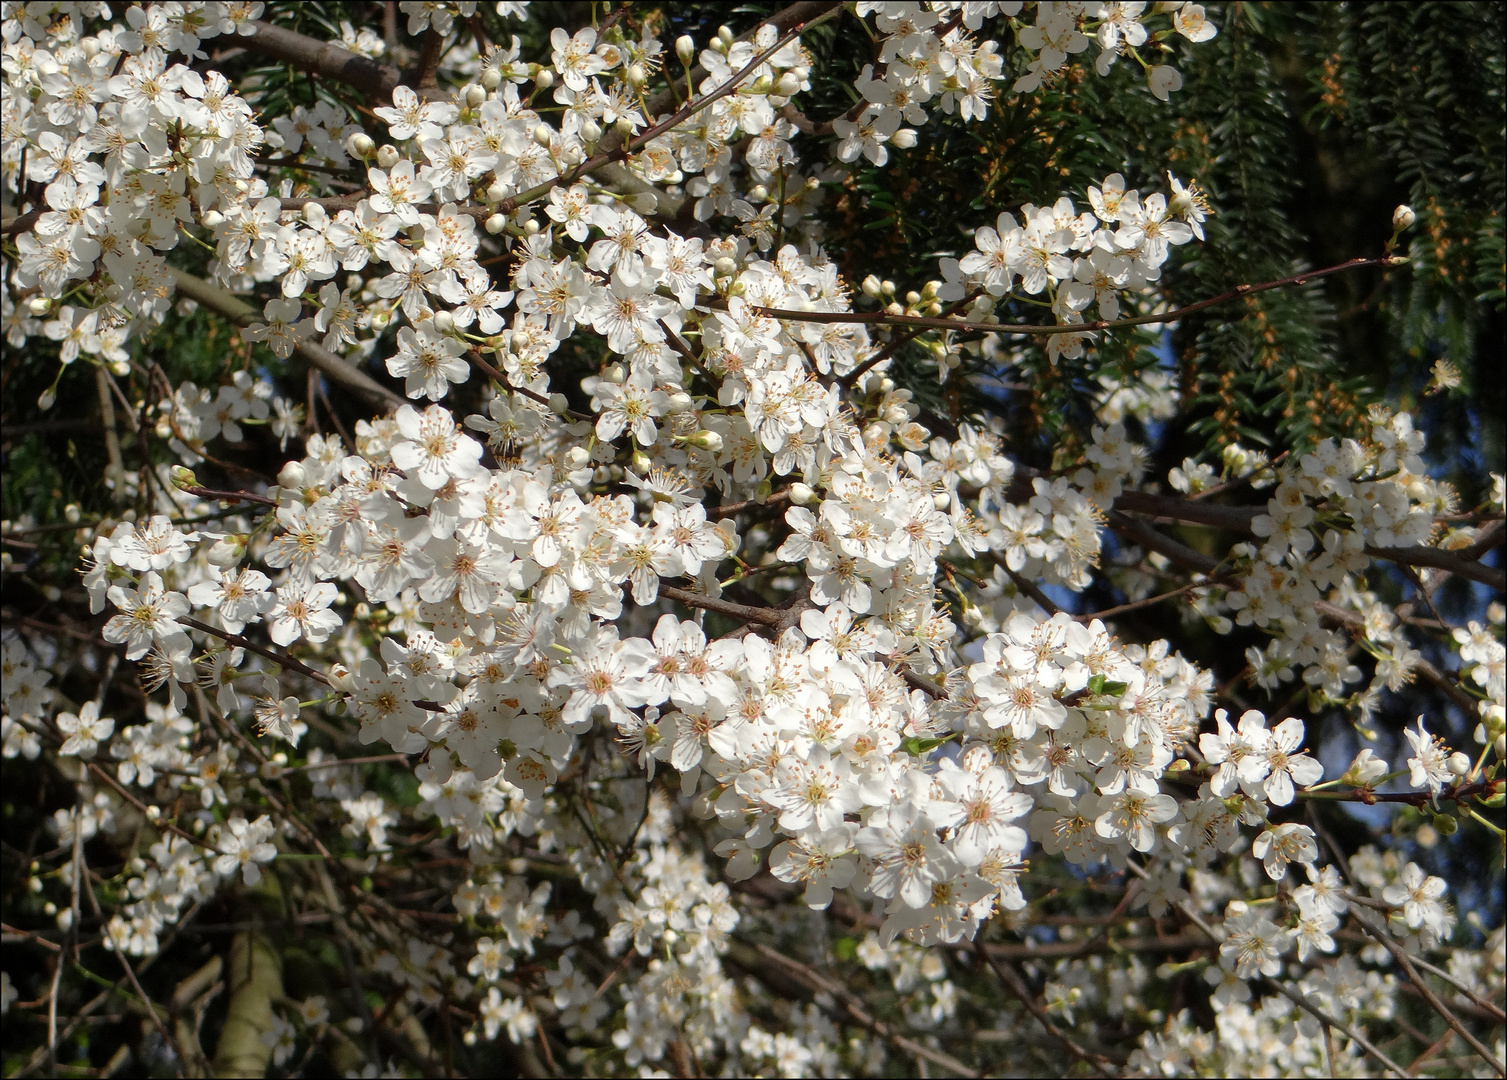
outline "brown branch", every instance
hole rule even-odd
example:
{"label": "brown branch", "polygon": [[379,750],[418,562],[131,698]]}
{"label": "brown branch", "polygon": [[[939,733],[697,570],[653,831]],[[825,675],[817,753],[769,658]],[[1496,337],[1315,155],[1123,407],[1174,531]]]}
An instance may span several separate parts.
{"label": "brown branch", "polygon": [[284,653],[280,653],[260,645],[240,635],[227,633],[187,616],[180,616],[178,621],[186,625],[219,638],[231,644],[245,649],[272,661],[280,666],[294,670],[329,687],[330,681],[326,675]]}
{"label": "brown branch", "polygon": [[[1252,534],[1251,523],[1256,516],[1265,512],[1264,508],[1231,506],[1176,497],[1131,491],[1121,494],[1114,502],[1114,509],[1185,523],[1205,525],[1245,534]],[[1478,551],[1473,548],[1451,550],[1425,546],[1395,547],[1366,546],[1365,551],[1369,556],[1407,566],[1423,566],[1442,570],[1485,584],[1498,591],[1507,591],[1507,571],[1483,565],[1476,559],[1498,543],[1497,533],[1482,538],[1487,546]]]}
{"label": "brown branch", "polygon": [[277,500],[255,493],[241,490],[231,491],[216,490],[194,485],[180,486],[180,490],[207,500],[215,500],[225,502],[250,502],[274,507],[278,505]]}
{"label": "brown branch", "polygon": [[1008,566],[1005,556],[998,552],[990,550],[990,557],[1006,574],[1019,591],[1037,604],[1050,615],[1054,615],[1060,610],[1036,584]]}
{"label": "brown branch", "polygon": [[1169,311],[1110,321],[1102,320],[1072,324],[1037,325],[978,322],[930,317],[852,312],[821,312],[762,307],[751,307],[760,314],[783,320],[822,323],[856,322],[886,324],[1028,336],[1047,336],[1068,333],[1090,333],[1133,326],[1170,323],[1212,306],[1273,289],[1305,284],[1313,280],[1346,271],[1372,266],[1395,266],[1406,262],[1404,258],[1387,256],[1378,258],[1357,258],[1326,268],[1254,285],[1241,285],[1225,293]]}
{"label": "brown branch", "polygon": [[[754,948],[761,957],[776,964],[791,978],[816,994],[828,996],[835,1004],[826,1006],[818,996],[818,1005],[841,1018],[843,1013],[902,1051],[948,1069],[963,1077],[974,1078],[981,1075],[952,1056],[926,1046],[895,1031],[869,1013],[858,998],[839,982],[825,977],[808,966],[764,944],[757,944]],[[741,964],[757,975],[760,965]]]}
{"label": "brown branch", "polygon": [[690,607],[709,611],[729,617],[770,627],[783,629],[787,622],[786,613],[776,608],[755,606],[730,602],[687,590],[661,584],[659,588],[660,595]]}
{"label": "brown branch", "polygon": [[1012,963],[1000,960],[990,952],[981,939],[975,939],[975,951],[994,971],[1001,981],[1051,1036],[1059,1042],[1074,1057],[1088,1065],[1100,1075],[1108,1076],[1115,1075],[1119,1070],[1119,1066],[1102,1054],[1086,1050],[1080,1046],[1054,1023],[1039,1004]]}
{"label": "brown branch", "polygon": [[[839,379],[840,385],[846,390],[851,390],[862,376],[877,365],[889,359],[902,347],[924,332],[927,327],[916,327],[906,334],[902,334],[846,375]],[[975,290],[948,307],[939,317],[946,318],[973,302],[980,292]]]}
{"label": "brown branch", "polygon": [[[374,402],[394,411],[406,400],[382,385],[336,354],[308,339],[297,345],[297,353],[334,381],[342,384]],[[243,326],[247,326],[261,318],[260,314],[247,303],[225,290],[169,265],[179,292]]]}
{"label": "brown branch", "polygon": [[373,100],[390,101],[393,88],[404,82],[404,72],[397,68],[349,51],[335,41],[322,41],[261,20],[247,24],[256,30],[253,35],[236,39],[248,50],[288,63],[302,70],[350,85]]}
{"label": "brown branch", "polygon": [[[473,345],[468,354],[474,364],[502,387],[551,408],[550,399],[536,391],[513,384],[506,374],[482,358],[480,349]],[[565,414],[576,420],[596,420],[593,416],[568,408]]]}
{"label": "brown branch", "polygon": [[668,118],[652,126],[622,145],[615,145],[615,130],[604,137],[601,144],[604,148],[569,172],[498,203],[495,212],[506,213],[545,194],[556,186],[573,183],[582,176],[611,163],[628,160],[630,154],[735,90],[748,75],[802,32],[808,25],[841,9],[836,2],[812,5],[825,9],[808,21],[797,23],[783,34],[773,45],[757,54],[741,69],[715,90],[686,104]]}
{"label": "brown branch", "polygon": [[1426,1001],[1498,1074],[1507,1075],[1507,1069],[1499,1059],[1467,1029],[1454,1013],[1432,990],[1418,973],[1407,952],[1396,943],[1385,928],[1376,926],[1368,915],[1358,908],[1351,913],[1365,929],[1371,938],[1384,946],[1398,961]]}

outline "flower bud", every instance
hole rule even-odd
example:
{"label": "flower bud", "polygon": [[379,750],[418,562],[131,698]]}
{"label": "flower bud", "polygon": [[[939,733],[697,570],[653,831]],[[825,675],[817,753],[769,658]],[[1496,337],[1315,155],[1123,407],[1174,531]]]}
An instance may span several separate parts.
{"label": "flower bud", "polygon": [[641,449],[635,449],[630,458],[630,466],[637,473],[642,474],[646,474],[651,470],[653,463],[651,458]]}
{"label": "flower bud", "polygon": [[588,118],[581,124],[580,134],[583,141],[589,145],[594,145],[602,136],[602,127],[593,118]]}
{"label": "flower bud", "polygon": [[1471,770],[1471,760],[1464,752],[1456,751],[1449,756],[1446,763],[1450,772],[1457,777],[1464,777]]}
{"label": "flower bud", "polygon": [[768,200],[768,190],[764,185],[760,184],[754,186],[749,193],[750,200],[756,203],[762,203]]}
{"label": "flower bud", "polygon": [[816,500],[816,492],[810,486],[802,482],[797,481],[789,487],[789,499],[796,506],[806,506]]}
{"label": "flower bud", "polygon": [[478,84],[474,84],[466,89],[465,94],[466,103],[473,108],[478,108],[486,101],[487,95],[486,88]]}
{"label": "flower bud", "polygon": [[861,287],[862,292],[871,299],[876,299],[881,295],[882,289],[882,285],[879,279],[873,274],[869,274],[863,280]]}
{"label": "flower bud", "polygon": [[612,363],[605,368],[601,376],[603,380],[616,385],[621,385],[625,382],[626,376],[626,372],[622,364],[618,363]]}
{"label": "flower bud", "polygon": [[551,410],[558,415],[566,415],[568,411],[568,401],[564,394],[558,393],[552,393],[549,398],[549,406]]}
{"label": "flower bud", "polygon": [[295,491],[300,490],[304,487],[306,480],[305,470],[301,462],[295,461],[289,461],[282,468],[278,474],[277,481],[280,487]]}
{"label": "flower bud", "polygon": [[501,180],[496,180],[487,187],[485,195],[487,201],[491,203],[496,203],[501,201],[506,198],[508,194],[508,190]]}
{"label": "flower bud", "polygon": [[50,311],[51,305],[51,300],[44,296],[39,295],[31,298],[28,303],[28,307],[32,314],[38,316],[44,316]]}
{"label": "flower bud", "polygon": [[527,236],[533,236],[541,231],[541,225],[534,219],[530,218],[523,223],[523,230]]}
{"label": "flower bud", "polygon": [[917,134],[913,129],[903,128],[895,132],[890,138],[890,144],[901,149],[911,149],[917,144]]}
{"label": "flower bud", "polygon": [[583,446],[573,446],[566,454],[564,458],[567,468],[574,472],[588,465],[590,458],[589,452]]}
{"label": "flower bud", "polygon": [[535,77],[535,84],[538,89],[543,90],[550,88],[554,83],[554,74],[552,70],[546,67],[541,67]]}
{"label": "flower bud", "polygon": [[376,145],[369,135],[359,131],[352,134],[346,142],[347,148],[353,157],[364,160],[376,151]]}
{"label": "flower bud", "polygon": [[389,312],[377,311],[372,314],[371,323],[372,328],[380,332],[386,328],[391,322],[391,316]]}
{"label": "flower bud", "polygon": [[731,257],[724,256],[717,259],[714,264],[714,275],[720,278],[725,278],[733,276],[737,271],[737,264]]}
{"label": "flower bud", "polygon": [[225,221],[223,214],[216,210],[209,210],[202,214],[200,220],[200,224],[207,228],[214,229]]}
{"label": "flower bud", "polygon": [[648,83],[648,74],[643,64],[635,63],[628,66],[624,73],[625,81],[636,90],[641,88]]}
{"label": "flower bud", "polygon": [[180,490],[184,490],[200,486],[194,472],[183,466],[173,466],[170,471],[170,478],[173,485]]}
{"label": "flower bud", "polygon": [[694,402],[690,395],[681,390],[669,395],[668,402],[669,413],[676,414],[684,413],[694,407]]}
{"label": "flower bud", "polygon": [[1416,215],[1412,208],[1404,204],[1398,206],[1394,211],[1392,217],[1392,223],[1394,230],[1400,232],[1412,226],[1416,220]]}
{"label": "flower bud", "polygon": [[489,67],[481,74],[480,81],[481,85],[488,91],[494,91],[498,89],[502,81],[502,76],[500,71],[494,67]]}
{"label": "flower bud", "polygon": [[730,46],[734,41],[735,36],[731,28],[724,24],[719,27],[717,32],[717,36],[724,46]]}
{"label": "flower bud", "polygon": [[390,144],[385,144],[376,151],[376,159],[379,166],[384,169],[391,169],[398,161],[400,156],[396,148]]}
{"label": "flower bud", "polygon": [[905,303],[909,306],[913,307],[917,305],[921,302],[922,298],[921,294],[911,289],[905,296]]}
{"label": "flower bud", "polygon": [[696,432],[686,440],[690,444],[713,453],[719,452],[723,449],[724,443],[721,435],[714,431],[703,429]]}
{"label": "flower bud", "polygon": [[71,524],[77,524],[81,516],[81,510],[77,503],[69,503],[64,510],[64,515],[67,522]]}
{"label": "flower bud", "polygon": [[56,395],[54,390],[50,388],[39,395],[37,403],[39,410],[44,411],[50,410],[56,402]]}
{"label": "flower bud", "polygon": [[615,129],[619,137],[626,142],[632,138],[634,133],[633,125],[628,117],[624,116],[619,118],[615,125]]}
{"label": "flower bud", "polygon": [[507,225],[507,219],[505,215],[499,214],[494,214],[487,218],[484,227],[487,232],[492,235],[497,235],[503,232]]}
{"label": "flower bud", "polygon": [[455,321],[453,315],[447,311],[440,311],[435,314],[433,318],[433,323],[436,330],[442,334],[448,334],[454,331],[455,327]]}
{"label": "flower bud", "polygon": [[533,134],[534,141],[540,146],[547,149],[550,145],[554,133],[552,129],[546,124],[541,123],[534,129]]}
{"label": "flower bud", "polygon": [[686,34],[677,38],[675,42],[676,53],[684,66],[690,67],[696,55],[696,48],[694,40],[690,35]]}
{"label": "flower bud", "polygon": [[773,88],[775,95],[789,98],[800,91],[800,79],[791,72],[787,71],[779,77]]}

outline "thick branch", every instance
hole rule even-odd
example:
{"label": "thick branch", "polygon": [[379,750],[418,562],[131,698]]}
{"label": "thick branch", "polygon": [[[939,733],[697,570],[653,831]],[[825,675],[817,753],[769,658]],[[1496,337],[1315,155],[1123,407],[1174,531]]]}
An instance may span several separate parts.
{"label": "thick branch", "polygon": [[404,81],[404,74],[399,68],[381,63],[348,50],[336,42],[324,41],[298,33],[265,21],[249,23],[257,31],[252,36],[238,38],[238,43],[253,52],[291,64],[299,69],[350,85],[375,101],[389,101],[393,89]]}
{"label": "thick branch", "polygon": [[[297,347],[297,353],[331,379],[377,404],[393,410],[405,403],[403,399],[334,353],[311,341],[305,341]],[[255,309],[227,291],[169,265],[179,292],[245,327],[261,318]]]}

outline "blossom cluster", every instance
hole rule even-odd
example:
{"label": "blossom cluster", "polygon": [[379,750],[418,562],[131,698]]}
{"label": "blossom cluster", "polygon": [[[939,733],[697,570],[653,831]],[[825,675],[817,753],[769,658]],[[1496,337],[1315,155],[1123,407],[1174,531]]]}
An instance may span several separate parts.
{"label": "blossom cluster", "polygon": [[[642,23],[551,29],[548,55],[525,61],[521,42],[431,58],[450,89],[397,85],[362,119],[326,101],[268,118],[255,85],[231,86],[200,45],[225,34],[256,51],[263,3],[173,2],[141,6],[4,4],[4,186],[21,201],[2,294],[8,342],[57,341],[59,365],[97,364],[102,396],[129,374],[154,375],[133,407],[141,432],[181,462],[111,476],[125,511],[82,529],[83,590],[103,641],[141,672],[141,714],[105,713],[114,660],[94,701],[63,696],[68,661],[48,635],[5,630],[3,755],[56,764],[78,797],[51,818],[64,863],[30,877],[65,932],[80,918],[86,840],[139,827],[100,940],[123,958],[156,956],[168,931],[237,880],[248,889],[303,855],[381,912],[368,875],[394,873],[438,834],[456,937],[371,935],[365,958],[407,1009],[470,1015],[467,1039],[551,1047],[545,1027],[612,1049],[612,1070],[655,1068],[676,1054],[729,1071],[880,1070],[886,1040],[844,1037],[824,1005],[754,1009],[739,938],[764,921],[854,917],[868,932],[851,957],[887,980],[917,1030],[954,1022],[960,991],[935,947],[978,942],[988,921],[1028,926],[1033,856],[1078,874],[1131,875],[1130,910],[1205,921],[1218,1036],[1127,1004],[1146,971],[1067,960],[1044,972],[1049,1013],[1110,999],[1151,1027],[1131,1064],[1152,1072],[1273,1060],[1314,1068],[1325,1042],[1309,1013],[1251,993],[1270,977],[1349,1022],[1389,1007],[1391,979],[1334,954],[1341,921],[1370,906],[1413,952],[1447,946],[1457,926],[1442,878],[1371,852],[1351,859],[1349,888],[1293,807],[1340,784],[1366,796],[1394,780],[1424,803],[1482,784],[1487,755],[1505,756],[1501,618],[1450,634],[1476,695],[1478,761],[1444,744],[1436,718],[1420,717],[1395,772],[1368,748],[1328,784],[1299,712],[1250,709],[1164,639],[1136,643],[1078,603],[1105,574],[1107,527],[1161,494],[1135,423],[1169,413],[1170,380],[1101,378],[1098,415],[1075,458],[1046,473],[1020,462],[999,420],[937,418],[891,376],[900,319],[959,315],[970,332],[917,324],[944,381],[966,351],[1002,351],[1006,305],[1045,295],[1048,361],[1078,360],[1123,314],[1152,315],[1162,271],[1213,211],[1195,182],[1143,194],[1116,172],[1074,199],[1000,213],[914,291],[847,279],[821,240],[823,187],[914,143],[931,104],[976,121],[1001,90],[1029,95],[1096,39],[1100,73],[1131,57],[1163,100],[1180,78],[1136,52],[1155,33],[1203,43],[1215,33],[1198,4],[1071,3],[999,3],[858,3],[854,17],[873,20],[878,60],[857,79],[858,106],[830,122],[830,161],[802,165],[806,140],[828,139],[796,109],[815,63],[797,26],[664,44]],[[1248,653],[1252,683],[1271,691],[1301,674],[1314,710],[1339,702],[1361,721],[1423,669],[1411,626],[1375,592],[1367,571],[1394,550],[1464,551],[1484,530],[1454,522],[1454,489],[1428,475],[1410,416],[1375,410],[1365,430],[1278,462],[1234,445],[1220,462],[1225,482],[1271,492],[1266,504],[1219,519],[1249,534],[1177,593],[1217,633],[1250,626],[1273,639]],[[134,342],[186,300],[242,323],[241,342],[353,377],[371,360],[398,385],[390,411],[329,434],[250,364],[213,386],[170,382],[136,364]],[[293,458],[256,490],[214,491],[198,480],[262,425]],[[477,4],[401,3],[409,34],[440,45],[476,16]],[[313,997],[266,1033],[278,1063],[329,1015]],[[1215,486],[1215,466],[1189,458],[1166,481],[1190,500]],[[339,173],[355,192],[270,181],[268,167]],[[282,798],[297,790],[333,826],[335,858]],[[388,43],[345,26],[346,48],[375,62]],[[750,900],[766,884],[801,906],[775,917]],[[1167,556],[1115,545],[1127,576]],[[373,764],[399,770],[414,789],[376,782]],[[594,371],[572,386],[559,373],[582,355]],[[984,29],[1017,38],[1014,68]],[[348,764],[326,741],[371,751]]]}

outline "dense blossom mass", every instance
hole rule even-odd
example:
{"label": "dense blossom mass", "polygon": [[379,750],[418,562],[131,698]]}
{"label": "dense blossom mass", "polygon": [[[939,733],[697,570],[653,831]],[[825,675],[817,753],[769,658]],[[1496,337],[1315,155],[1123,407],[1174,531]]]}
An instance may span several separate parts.
{"label": "dense blossom mass", "polygon": [[[1162,640],[1135,643],[1106,618],[1069,614],[1104,566],[1106,527],[1129,510],[1182,520],[1173,504],[1215,508],[1243,540],[1212,555],[1135,540],[1191,574],[1178,598],[1208,632],[1265,631],[1247,656],[1252,683],[1347,709],[1363,733],[1380,694],[1439,674],[1368,578],[1391,560],[1427,577],[1479,556],[1480,520],[1462,521],[1408,413],[1374,408],[1362,429],[1279,458],[1242,444],[1156,477],[1126,421],[1167,407],[1166,383],[1105,384],[1079,459],[1046,473],[1016,461],[999,420],[937,418],[888,375],[901,334],[924,347],[939,380],[1005,346],[1004,304],[1032,299],[1052,363],[1083,357],[1122,319],[1164,313],[1157,283],[1216,210],[1195,181],[1169,173],[1135,188],[1124,175],[987,216],[917,289],[844,277],[818,223],[822,199],[852,173],[909,152],[938,113],[972,121],[1051,80],[1135,63],[1162,102],[1182,84],[1171,59],[1216,35],[1198,4],[861,2],[698,40],[623,20],[550,30],[543,52],[472,36],[478,3],[399,3],[427,77],[390,86],[374,108],[275,106],[216,67],[238,48],[293,60],[279,4],[213,2],[4,4],[5,333],[11,350],[55,341],[59,366],[95,364],[106,409],[133,409],[173,461],[107,476],[125,511],[84,530],[83,584],[111,654],[140,666],[144,704],[68,699],[54,680],[72,643],[8,621],[3,645],[6,767],[46,756],[79,794],[52,819],[63,869],[32,870],[63,932],[90,918],[106,949],[142,961],[235,882],[254,888],[293,855],[329,860],[328,891],[412,855],[407,832],[445,836],[445,935],[369,936],[360,963],[408,1017],[438,1007],[474,1041],[507,1039],[600,1071],[873,1072],[899,1044],[842,1009],[759,1004],[739,938],[779,918],[747,897],[826,910],[860,928],[856,961],[891,978],[917,1032],[957,1023],[959,992],[933,946],[968,946],[991,919],[1026,927],[1034,862],[1055,860],[1132,883],[1121,910],[1183,913],[1205,931],[1216,1030],[1183,1013],[1146,1031],[1128,1066],[1146,1072],[1376,1069],[1355,1027],[1390,1015],[1399,977],[1378,940],[1418,958],[1449,947],[1458,925],[1443,879],[1375,847],[1341,858],[1300,811],[1306,794],[1489,792],[1505,729],[1502,609],[1452,632],[1477,745],[1456,752],[1421,715],[1395,763],[1367,750],[1325,773],[1303,716],[1236,708],[1211,675]],[[253,365],[209,386],[158,380],[142,402],[120,393],[142,334],[196,304],[242,324],[241,337],[377,407],[350,431],[312,433],[306,404]],[[827,18],[863,20],[876,52],[853,84],[854,106],[822,127],[799,109],[813,66],[801,37]],[[1139,958],[1108,971],[1071,957],[1046,966],[1046,1013],[1062,1025],[1097,998],[1122,1002],[1152,975]],[[224,492],[200,485],[259,426],[293,454],[271,484]],[[99,902],[79,901],[84,841],[137,828],[141,838]],[[1485,996],[1502,988],[1502,928],[1449,955],[1451,978]],[[264,1041],[278,1066],[332,1021],[321,998],[275,1016]],[[316,726],[359,757],[395,760],[418,786],[406,804],[313,741]],[[344,23],[335,44],[389,71],[384,38]],[[1248,508],[1196,501],[1217,484],[1258,496]],[[559,361],[584,349],[596,374],[563,385]],[[265,162],[307,168],[311,186],[266,178]],[[1029,61],[1007,68],[996,39],[1009,34]],[[521,26],[529,4],[499,3],[496,14]],[[340,840],[310,830],[309,814],[339,823]],[[1337,943],[1344,932],[1374,939],[1358,956]]]}

